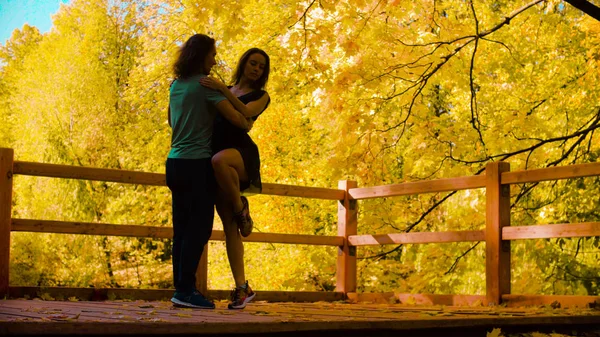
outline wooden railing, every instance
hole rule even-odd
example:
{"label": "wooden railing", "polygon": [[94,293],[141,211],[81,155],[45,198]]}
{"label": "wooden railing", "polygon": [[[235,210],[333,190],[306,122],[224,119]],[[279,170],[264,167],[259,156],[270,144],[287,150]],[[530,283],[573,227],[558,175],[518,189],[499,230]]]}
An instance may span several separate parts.
{"label": "wooden railing", "polygon": [[[600,296],[552,296],[511,294],[510,255],[510,241],[521,239],[600,236],[600,222],[526,226],[510,226],[510,184],[517,184],[600,175],[600,163],[583,164],[552,168],[510,172],[510,164],[506,162],[494,162],[487,164],[484,175],[425,181],[382,186],[358,188],[355,181],[340,181],[337,189],[317,188],[264,183],[262,194],[289,197],[300,197],[338,201],[338,236],[326,236],[266,233],[252,233],[244,242],[256,242],[338,246],[335,292],[309,292],[261,291],[261,299],[269,301],[328,301],[344,299],[388,302],[393,296],[402,302],[410,298],[417,303],[455,305],[468,304],[478,301],[485,304],[546,304],[558,301],[567,305],[585,305],[592,302],[600,302]],[[468,242],[486,241],[486,295],[445,295],[425,294],[357,293],[356,247],[371,245]],[[0,296],[17,296],[39,292],[39,287],[17,287],[9,285],[10,231],[166,238],[172,238],[172,228],[151,226],[56,221],[12,218],[12,177],[16,174],[34,176],[93,180],[144,185],[165,186],[165,174],[14,161],[13,149],[0,148]],[[482,230],[362,235],[357,235],[357,202],[364,199],[486,188],[486,225]],[[88,297],[112,292],[117,295],[127,293],[130,298],[155,299],[170,297],[172,290],[55,288],[43,290],[71,296]],[[203,254],[198,271],[198,288],[214,297],[226,298],[227,290],[207,290],[207,254]],[[224,232],[214,230],[210,239],[224,241]]]}

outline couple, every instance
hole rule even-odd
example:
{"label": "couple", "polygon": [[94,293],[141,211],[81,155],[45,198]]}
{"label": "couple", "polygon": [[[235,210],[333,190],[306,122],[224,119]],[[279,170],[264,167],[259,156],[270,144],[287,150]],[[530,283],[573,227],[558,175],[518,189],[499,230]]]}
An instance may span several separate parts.
{"label": "couple", "polygon": [[231,295],[230,309],[243,309],[255,296],[245,277],[243,257],[244,249],[240,234],[245,237],[251,234],[253,223],[249,213],[248,200],[239,193],[251,186],[261,189],[259,151],[247,133],[257,118],[269,105],[270,97],[263,89],[268,79],[271,61],[265,52],[257,48],[252,48],[242,55],[234,75],[234,85],[229,87],[217,80],[207,76],[215,64],[216,49],[215,40],[203,34],[196,34],[187,40],[180,49],[174,67],[175,78],[170,88],[169,111],[169,124],[172,129],[171,149],[166,162],[166,182],[172,194],[173,238],[172,257],[175,292],[171,300],[175,305],[194,308],[214,309],[215,305],[196,290],[196,273],[201,255],[212,233],[215,205],[223,224],[228,258],[236,286]]}

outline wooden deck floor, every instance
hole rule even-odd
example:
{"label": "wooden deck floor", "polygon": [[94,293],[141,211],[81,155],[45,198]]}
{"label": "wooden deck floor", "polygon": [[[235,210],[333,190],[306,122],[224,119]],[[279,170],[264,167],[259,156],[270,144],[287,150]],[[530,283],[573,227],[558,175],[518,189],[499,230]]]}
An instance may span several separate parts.
{"label": "wooden deck floor", "polygon": [[485,332],[499,327],[503,331],[586,330],[588,336],[600,336],[600,309],[555,309],[548,307],[535,307],[525,308],[415,306],[395,304],[353,304],[340,302],[294,303],[272,303],[258,302],[249,304],[246,309],[236,311],[228,310],[226,301],[217,302],[216,310],[205,310],[174,308],[168,301],[52,301],[12,299],[0,301],[0,335],[70,335],[74,334],[93,335],[152,335],[157,334],[178,335],[252,335],[289,336],[293,335],[328,336],[375,336],[400,335],[404,336],[445,335],[452,331],[467,335],[485,336]]}

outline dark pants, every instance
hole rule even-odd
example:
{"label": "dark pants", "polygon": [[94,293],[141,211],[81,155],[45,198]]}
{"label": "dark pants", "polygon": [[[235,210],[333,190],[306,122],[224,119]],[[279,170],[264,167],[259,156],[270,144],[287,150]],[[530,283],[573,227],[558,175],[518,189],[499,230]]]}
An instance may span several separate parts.
{"label": "dark pants", "polygon": [[214,216],[214,208],[216,189],[216,184],[210,158],[202,159],[176,159],[168,158],[166,162],[166,182],[172,194],[173,237],[172,254],[174,285],[177,292],[189,292],[195,290],[196,274],[200,258],[212,232]]}

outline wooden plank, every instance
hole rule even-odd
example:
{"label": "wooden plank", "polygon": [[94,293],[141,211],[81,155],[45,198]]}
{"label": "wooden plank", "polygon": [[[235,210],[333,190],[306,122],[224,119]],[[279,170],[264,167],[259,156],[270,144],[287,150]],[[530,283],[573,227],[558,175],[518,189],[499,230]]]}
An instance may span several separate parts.
{"label": "wooden plank", "polygon": [[486,239],[486,303],[489,305],[499,305],[501,300],[501,295],[510,293],[510,261],[511,256],[510,251],[510,241],[502,241],[502,229],[510,225],[510,185],[501,185],[501,173],[510,171],[510,164],[506,162],[493,162],[486,165],[486,229],[485,233]]}
{"label": "wooden plank", "polygon": [[28,219],[22,219],[12,218],[12,230],[17,231],[51,233],[74,234],[95,235],[118,236],[141,237],[166,238],[172,238],[172,227],[145,226],[139,225],[127,225],[95,223],[59,221]]}
{"label": "wooden plank", "polygon": [[[38,317],[37,321],[20,321],[5,320],[1,314],[0,334],[13,335],[33,334],[52,335],[160,335],[219,335],[248,334],[257,336],[261,334],[295,336],[358,336],[379,334],[390,335],[439,335],[441,330],[448,335],[474,335],[472,328],[480,328],[477,335],[481,335],[483,329],[489,331],[493,328],[507,329],[529,327],[530,331],[569,325],[572,330],[595,328],[600,324],[600,314],[590,310],[570,311],[561,310],[546,313],[515,317],[514,311],[500,308],[495,312],[489,310],[456,316],[452,310],[442,310],[439,316],[432,316],[421,312],[401,311],[390,311],[388,306],[368,312],[361,310],[353,311],[354,305],[333,306],[326,310],[319,302],[300,310],[284,306],[258,304],[259,310],[253,310],[253,302],[245,310],[233,311],[222,310],[224,304],[218,303],[217,310],[205,310],[175,309],[171,314],[162,303],[147,303],[156,307],[157,316],[165,320],[158,321],[143,320],[151,310],[140,309],[126,310],[127,303],[61,303],[60,311],[67,312],[69,316],[79,314],[79,318],[59,321],[38,319],[49,314],[48,308],[54,303],[41,301],[9,301],[11,306],[16,302],[26,312]],[[99,321],[104,313],[110,320]],[[348,317],[340,314],[340,310],[348,313]],[[94,306],[102,306],[98,311]]]}
{"label": "wooden plank", "polygon": [[575,237],[587,237],[600,236],[600,222],[589,222],[585,223],[561,224],[522,226],[516,226],[504,227],[502,230],[502,236],[503,240],[531,239],[550,238]]}
{"label": "wooden plank", "polygon": [[353,188],[349,189],[350,199],[360,200],[365,199],[406,195],[411,195],[461,190],[481,188],[485,186],[486,179],[484,175],[473,176],[439,179],[435,180],[412,182],[398,184],[359,188]]}
{"label": "wooden plank", "polygon": [[38,298],[44,294],[58,300],[65,300],[72,297],[85,301],[104,301],[109,299],[126,300],[138,299],[139,300],[158,300],[165,301],[170,299],[173,295],[174,289],[142,289],[120,288],[89,288],[67,287],[45,287],[23,286],[10,286],[10,298]]}
{"label": "wooden plank", "polygon": [[339,200],[344,199],[346,193],[344,190],[324,188],[314,187],[309,187],[289,185],[269,183],[263,183],[262,194],[293,197],[298,197],[318,199]]}
{"label": "wooden plank", "polygon": [[[356,247],[349,245],[347,238],[357,234],[357,215],[358,213],[357,200],[349,200],[349,194],[346,192],[346,199],[338,201],[338,235],[346,239],[343,245],[338,247],[338,252],[336,268],[336,290],[345,294],[356,291],[357,281]],[[348,191],[357,186],[357,182],[347,180],[345,181],[339,181],[338,186],[340,190]]]}
{"label": "wooden plank", "polygon": [[[215,310],[194,310],[182,308],[174,308],[170,301],[159,302],[131,301],[124,302],[120,301],[104,301],[100,302],[80,301],[75,302],[65,301],[27,301],[11,300],[4,304],[0,309],[0,320],[10,320],[26,318],[48,321],[67,321],[88,322],[93,321],[138,323],[143,322],[183,323],[188,322],[215,322],[236,323],[249,315],[243,313],[239,316],[232,315],[227,311],[225,303],[217,303]],[[270,321],[274,319],[264,317],[253,317],[253,321]],[[252,311],[249,307],[245,312]]]}
{"label": "wooden plank", "polygon": [[101,302],[91,302],[45,301],[42,303],[34,303],[42,301],[33,301],[14,300],[5,302],[0,309],[0,320],[29,320],[60,321],[77,320],[78,322],[93,321],[115,322],[126,321],[134,321],[135,318],[158,318],[168,316],[154,309],[154,313],[146,317],[143,313],[151,310],[140,308],[127,308],[128,304],[118,306],[114,304],[108,306]]}
{"label": "wooden plank", "polygon": [[73,306],[66,308],[60,308],[61,304],[53,305],[53,309],[41,307],[34,305],[29,305],[30,301],[9,301],[0,307],[0,321],[26,321],[30,322],[41,321],[64,321],[68,319],[77,319],[77,321],[87,321],[91,320],[98,321],[121,321],[118,319],[112,319],[114,316],[103,314],[98,315],[94,313],[90,314],[85,309],[82,313],[82,308]]}
{"label": "wooden plank", "polygon": [[[291,244],[304,244],[311,245],[334,246],[342,246],[344,243],[344,238],[340,236],[327,236],[315,235],[293,234],[267,233],[263,233],[253,232],[250,236],[241,239],[245,242],[259,242],[268,243]],[[221,241],[225,241],[225,236],[223,231],[213,230],[210,240]]]}
{"label": "wooden plank", "polygon": [[[66,299],[73,297],[87,301],[103,301],[108,299],[127,300],[133,299],[151,301],[167,301],[173,296],[174,289],[144,289],[122,288],[85,288],[63,287],[39,287],[11,286],[9,289],[11,298],[25,298],[23,297],[35,298],[45,294],[57,299]],[[300,291],[268,291],[254,290],[257,294],[256,301],[281,302],[316,302],[323,301],[328,302],[341,301],[346,298],[344,294],[340,292],[322,292]],[[206,295],[215,300],[228,300],[232,290],[227,290],[209,289]]]}
{"label": "wooden plank", "polygon": [[[481,306],[479,299],[469,306],[434,305],[375,303],[341,303],[337,302],[301,303],[287,302],[283,304],[264,302],[266,301],[252,302],[244,311],[229,311],[230,315],[240,314],[249,318],[245,313],[265,312],[274,313],[290,313],[295,315],[328,316],[339,318],[404,318],[411,315],[416,319],[420,313],[427,312],[468,315],[472,317],[505,314],[533,316],[547,314],[548,310],[531,310],[531,308],[516,308]],[[154,313],[159,316],[164,313],[177,312],[173,307],[170,301],[145,301],[141,300],[119,301],[71,301],[3,300],[0,309],[2,314],[14,315],[19,313],[52,314],[57,312],[76,313],[99,313],[112,315],[117,314],[130,315]],[[596,315],[600,317],[600,312],[593,310],[572,310],[575,308],[552,308],[552,314]],[[218,303],[216,310],[199,310],[181,309],[195,315],[214,318],[221,314],[220,310],[225,303]],[[470,295],[461,295],[463,297],[484,298],[484,296]],[[399,296],[414,296],[419,294],[395,294]],[[580,296],[549,296],[553,297],[582,297]],[[445,297],[459,295],[439,295]]]}
{"label": "wooden plank", "polygon": [[[165,174],[159,173],[152,173],[135,171],[75,166],[41,163],[18,161],[14,161],[14,173],[24,175],[49,177],[75,179],[91,180],[124,183],[148,185],[161,186],[166,186]],[[298,197],[333,200],[340,200],[344,198],[345,191],[335,189],[315,187],[309,187],[289,185],[269,183],[263,183],[263,189],[261,194],[294,197]]]}
{"label": "wooden plank", "polygon": [[342,303],[328,303],[324,302],[316,303],[299,303],[287,302],[281,305],[275,305],[265,302],[257,302],[252,305],[254,310],[269,310],[270,312],[285,313],[293,314],[294,316],[301,315],[318,316],[315,318],[323,318],[321,316],[331,316],[336,319],[359,318],[396,318],[395,312],[391,311],[382,313],[381,310],[373,310],[373,308],[363,308],[356,304]]}
{"label": "wooden plank", "polygon": [[485,240],[485,230],[475,230],[473,231],[459,231],[437,232],[424,232],[410,233],[390,234],[368,235],[352,235],[348,237],[349,245],[354,246],[380,245],[393,244],[411,244],[434,243],[464,242],[481,241]]}
{"label": "wooden plank", "polygon": [[13,172],[13,165],[14,153],[12,149],[0,148],[0,299],[8,295],[9,287],[10,244],[12,208]]}
{"label": "wooden plank", "polygon": [[585,296],[563,295],[528,295],[506,294],[501,296],[504,303],[505,301],[508,306],[513,306],[517,307],[526,306],[551,305],[556,308],[561,307],[561,308],[572,307],[581,307],[585,308],[592,307],[600,307],[600,296]]}
{"label": "wooden plank", "polygon": [[[36,301],[11,300],[4,303],[0,310],[0,315],[7,313],[12,316],[19,314],[19,309],[30,317],[51,318],[47,315],[58,315],[78,316],[77,321],[93,320],[116,321],[128,321],[132,322],[149,321],[173,322],[209,320],[213,322],[237,322],[240,318],[233,315],[227,315],[226,303],[217,303],[215,310],[202,310],[198,311],[182,308],[175,308],[170,301],[150,302],[137,300],[123,301]],[[247,308],[246,312],[253,310]]]}
{"label": "wooden plank", "polygon": [[[134,225],[127,225],[96,223],[57,221],[12,218],[12,231],[73,234],[98,235],[139,237],[172,238],[172,227],[165,227]],[[261,242],[270,243],[293,244],[321,245],[330,246],[340,246],[344,244],[344,238],[337,236],[326,236],[291,234],[267,233],[258,233],[256,232],[243,239],[244,242]],[[219,241],[224,241],[225,237],[224,232],[219,230],[213,230],[210,240]]]}
{"label": "wooden plank", "polygon": [[501,182],[503,184],[513,184],[526,183],[573,178],[593,176],[600,176],[600,163],[588,163],[586,164],[579,164],[566,166],[562,166],[538,169],[509,172],[502,173]]}
{"label": "wooden plank", "polygon": [[[344,293],[337,291],[318,292],[314,291],[278,291],[256,290],[255,289],[256,295],[255,301],[280,302],[325,302],[342,301],[346,299],[346,297]],[[208,293],[211,298],[224,300],[229,298],[231,290],[209,290]]]}
{"label": "wooden plank", "polygon": [[29,162],[19,161],[15,161],[14,168],[14,173],[24,175],[63,178],[91,180],[112,182],[147,185],[162,186],[166,186],[165,174],[153,173],[114,169],[97,168],[76,166]]}
{"label": "wooden plank", "polygon": [[486,299],[484,295],[455,295],[433,294],[412,294],[388,292],[381,293],[348,293],[348,299],[352,302],[356,303],[363,302],[386,304],[396,303],[418,305],[433,305],[456,306],[469,306],[483,303]]}

